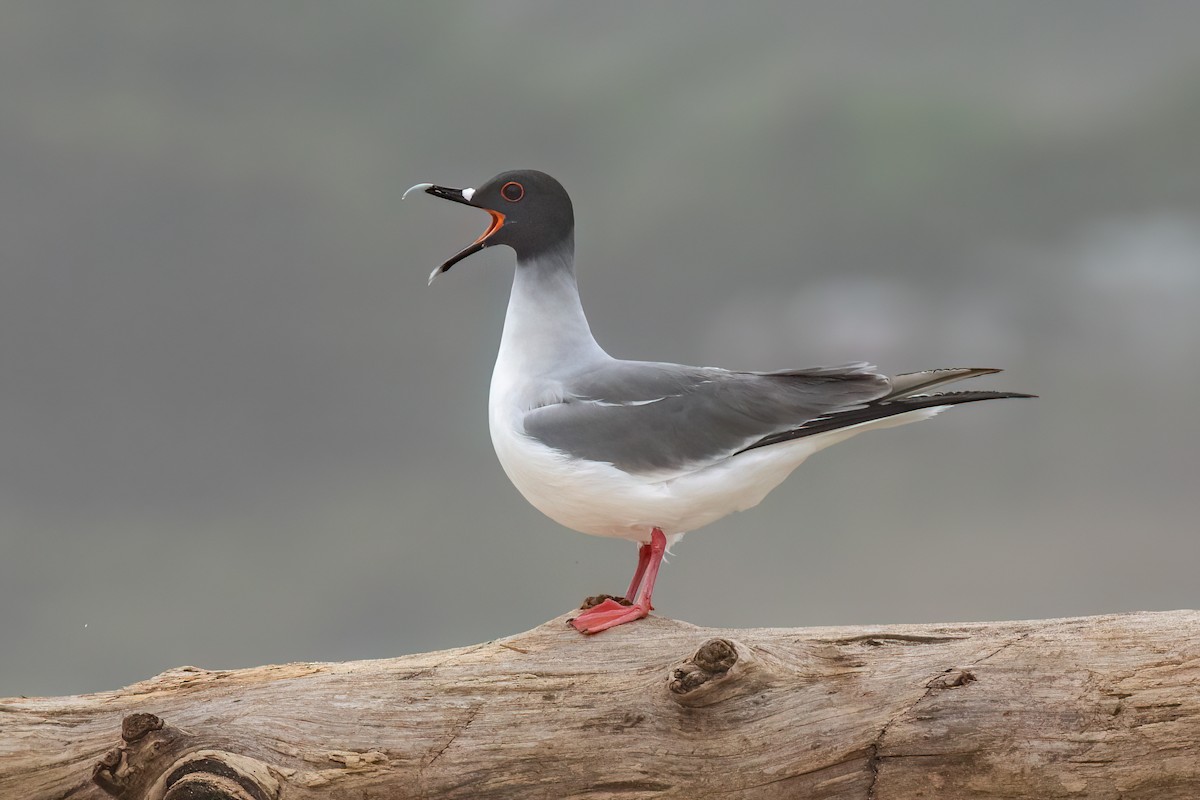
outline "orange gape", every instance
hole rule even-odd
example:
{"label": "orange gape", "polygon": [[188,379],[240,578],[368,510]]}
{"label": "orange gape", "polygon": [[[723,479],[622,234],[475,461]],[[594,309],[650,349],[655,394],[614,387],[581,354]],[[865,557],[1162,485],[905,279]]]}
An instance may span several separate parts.
{"label": "orange gape", "polygon": [[505,215],[499,212],[489,209],[484,209],[492,217],[492,221],[489,226],[471,245],[481,244],[489,237],[497,231],[503,226],[505,219]]}

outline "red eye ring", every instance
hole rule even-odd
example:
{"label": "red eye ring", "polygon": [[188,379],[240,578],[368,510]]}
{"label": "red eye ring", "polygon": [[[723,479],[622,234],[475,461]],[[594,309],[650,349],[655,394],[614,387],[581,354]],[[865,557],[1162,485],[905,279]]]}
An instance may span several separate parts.
{"label": "red eye ring", "polygon": [[516,202],[522,199],[525,191],[523,186],[519,183],[511,181],[502,186],[500,193],[503,198],[510,202]]}

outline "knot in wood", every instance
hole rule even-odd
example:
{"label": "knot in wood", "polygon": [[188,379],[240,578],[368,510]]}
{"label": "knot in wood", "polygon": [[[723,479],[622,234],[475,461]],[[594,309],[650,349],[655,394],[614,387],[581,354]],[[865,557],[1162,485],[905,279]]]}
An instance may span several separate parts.
{"label": "knot in wood", "polygon": [[235,781],[221,776],[202,773],[196,773],[182,778],[170,787],[163,796],[163,800],[258,800],[257,796],[249,792]]}
{"label": "knot in wood", "polygon": [[147,713],[134,713],[123,718],[122,723],[121,738],[128,743],[132,743],[141,739],[151,732],[162,729],[164,724],[162,719],[153,714]]}
{"label": "knot in wood", "polygon": [[736,648],[730,641],[720,638],[710,640],[701,646],[693,657],[693,661],[696,665],[713,674],[728,672],[738,660],[738,654]]}
{"label": "knot in wood", "polygon": [[123,792],[124,788],[121,782],[115,778],[115,774],[120,770],[124,754],[124,750],[120,747],[114,747],[106,752],[93,767],[92,776],[92,781],[104,791],[113,797],[119,797]]}
{"label": "knot in wood", "polygon": [[181,731],[165,724],[161,718],[149,713],[134,713],[123,718],[121,726],[121,743],[107,751],[93,767],[92,781],[110,795],[126,800],[148,798],[148,787],[178,755],[182,748],[186,747],[186,737]]}
{"label": "knot in wood", "polygon": [[104,753],[97,764],[95,768],[111,771],[116,769],[120,764],[123,751],[120,747],[114,747]]}
{"label": "knot in wood", "polygon": [[162,781],[162,800],[270,800],[276,800],[281,788],[266,765],[254,759],[222,751],[206,750],[193,753],[173,765]]}
{"label": "knot in wood", "polygon": [[686,694],[716,678],[724,675],[739,661],[736,647],[726,639],[715,638],[704,643],[688,661],[676,667],[667,686],[671,692],[678,695]]}

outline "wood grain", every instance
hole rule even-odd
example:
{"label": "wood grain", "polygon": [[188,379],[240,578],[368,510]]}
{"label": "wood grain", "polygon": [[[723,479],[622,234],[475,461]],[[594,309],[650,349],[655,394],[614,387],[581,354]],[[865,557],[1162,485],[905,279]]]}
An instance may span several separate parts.
{"label": "wood grain", "polygon": [[578,635],[559,618],[523,634],[466,648],[354,663],[301,663],[222,672],[184,666],[118,691],[73,697],[0,700],[0,799],[121,798],[129,800],[357,798],[848,798],[878,800],[921,798],[1200,799],[1200,611],[1180,611],[1038,621],[836,628],[717,630],[654,616],[591,638]]}

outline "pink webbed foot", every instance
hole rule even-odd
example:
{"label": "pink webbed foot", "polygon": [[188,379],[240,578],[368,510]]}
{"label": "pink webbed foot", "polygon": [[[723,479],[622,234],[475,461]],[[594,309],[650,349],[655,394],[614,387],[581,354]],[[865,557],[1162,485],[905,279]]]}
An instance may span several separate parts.
{"label": "pink webbed foot", "polygon": [[586,611],[570,621],[571,625],[580,632],[586,634],[594,634],[622,624],[647,617],[650,611],[649,607],[638,604],[626,606],[608,598],[602,603]]}
{"label": "pink webbed foot", "polygon": [[607,600],[611,600],[623,606],[630,606],[634,603],[624,597],[616,596],[608,594],[598,594],[600,595],[591,596],[585,599],[580,606],[580,611],[587,611],[599,605]]}
{"label": "pink webbed foot", "polygon": [[[653,528],[650,542],[639,547],[639,563],[627,595],[630,600],[618,599],[603,595],[586,601],[587,610],[569,621],[574,628],[583,634],[594,634],[625,623],[645,618],[653,608],[652,595],[659,567],[666,548],[666,537],[661,529]],[[602,598],[602,602],[593,602]]]}

